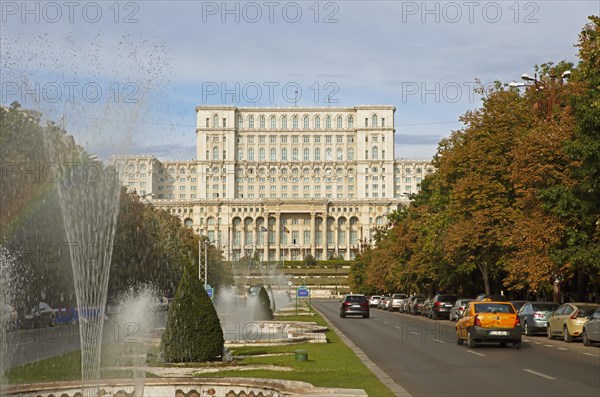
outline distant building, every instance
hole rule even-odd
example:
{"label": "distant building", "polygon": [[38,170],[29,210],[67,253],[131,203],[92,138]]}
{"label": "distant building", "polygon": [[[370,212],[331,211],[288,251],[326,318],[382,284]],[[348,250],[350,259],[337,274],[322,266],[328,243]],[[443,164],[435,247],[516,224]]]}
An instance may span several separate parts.
{"label": "distant building", "polygon": [[310,254],[321,260],[337,255],[352,260],[363,244],[370,241],[376,229],[387,224],[386,215],[408,202],[410,195],[418,191],[422,178],[434,171],[429,161],[419,160],[394,160],[394,106],[378,105],[343,108],[240,108],[233,106],[197,106],[197,161],[161,161],[153,156],[115,157],[122,170],[123,183],[157,207],[163,208],[180,217],[183,223],[213,240],[224,249],[227,259],[233,260],[256,253],[265,260],[299,260]]}

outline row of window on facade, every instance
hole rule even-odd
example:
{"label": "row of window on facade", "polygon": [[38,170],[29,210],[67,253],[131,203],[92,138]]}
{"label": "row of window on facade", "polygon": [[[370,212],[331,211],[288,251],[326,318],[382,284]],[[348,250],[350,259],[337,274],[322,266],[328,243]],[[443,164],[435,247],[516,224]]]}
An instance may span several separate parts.
{"label": "row of window on facade", "polygon": [[[288,148],[282,148],[278,159],[276,148],[270,148],[268,161],[300,161],[300,152],[298,148],[291,149],[291,156],[288,156]],[[323,159],[321,155],[321,148],[315,148],[311,160],[310,149],[304,148],[302,152],[302,161],[334,161],[333,151],[330,147],[325,149]],[[267,161],[266,148],[260,148],[258,151],[258,157],[255,157],[255,149],[250,147],[247,151],[247,161]],[[369,149],[365,150],[365,159],[378,160],[384,160],[386,157],[386,151],[381,149],[381,159],[379,149],[376,145],[371,148],[371,157],[369,157]],[[210,156],[210,152],[206,150],[206,159],[210,158],[214,161],[225,160],[227,157],[226,149],[222,151],[222,159],[220,156],[220,150],[217,146],[212,149],[212,159]],[[335,161],[344,161],[344,153],[342,148],[338,148],[335,153]],[[347,161],[353,161],[355,157],[355,153],[353,148],[347,149]],[[244,149],[238,149],[236,159],[238,161],[244,161]]]}
{"label": "row of window on facade", "polygon": [[[262,193],[256,195],[252,193],[246,195],[239,193],[235,198],[252,200],[257,198],[284,199],[297,199],[301,198],[308,199],[319,199],[323,198],[330,199],[356,199],[355,195],[352,193],[345,194],[341,193],[336,194],[328,193],[324,195],[320,193],[306,193],[301,196],[298,192],[291,195],[285,193],[281,194],[272,193],[269,195]],[[158,194],[155,198],[159,200],[176,200],[199,199],[198,194],[180,194],[176,198],[176,195],[172,193],[168,194]],[[376,192],[366,192],[364,198],[386,198],[385,192],[380,193]],[[226,193],[208,193],[204,194],[206,199],[213,198],[213,199],[226,198]],[[405,193],[412,193],[412,187],[408,185],[405,188],[404,193],[395,192],[393,198],[400,199],[405,197]]]}
{"label": "row of window on facade", "polygon": [[[267,135],[258,135],[258,140],[256,141],[254,135],[248,135],[246,136],[238,136],[236,142],[238,144],[253,144],[257,142],[260,144],[267,144]],[[217,143],[222,141],[226,142],[227,136],[216,135],[206,135],[206,142],[210,142]],[[373,134],[370,137],[370,141],[374,143],[380,141],[385,143],[385,135]],[[312,142],[316,144],[322,144],[322,135],[314,135],[312,138]],[[281,135],[279,138],[279,143],[284,144],[290,143],[289,137],[286,135]],[[291,135],[291,144],[300,144],[300,135]],[[269,135],[269,144],[277,144],[278,135]],[[311,135],[302,135],[302,143],[307,144],[311,143]],[[351,144],[355,143],[355,135],[346,135],[346,143]],[[324,143],[329,144],[333,144],[333,135],[325,135]],[[344,135],[336,135],[335,143],[340,144],[344,144]],[[365,142],[369,142],[369,135],[365,135]]]}
{"label": "row of window on facade", "polygon": [[[268,119],[268,124],[270,129],[288,129],[288,118],[285,114],[279,118],[279,124],[276,115],[271,115]],[[317,115],[312,117],[312,127],[309,115],[305,115],[301,118],[303,129],[318,129],[322,128],[321,121],[321,116]],[[252,129],[256,128],[263,129],[267,128],[267,118],[263,115],[258,116],[257,125],[255,125],[255,119],[254,115],[250,115],[246,118],[247,122],[247,128]],[[205,123],[205,128],[227,128],[227,118],[222,118],[220,123],[219,115],[215,114],[212,118],[212,126],[210,118],[206,118]],[[378,117],[375,113],[370,119],[364,118],[364,127],[378,127],[381,123],[381,127],[385,127],[385,118],[381,118],[380,124]],[[300,117],[294,114],[291,118],[291,129],[298,129]],[[332,129],[332,118],[329,114],[324,117],[324,128],[328,129]],[[343,117],[339,114],[335,119],[335,128],[340,129],[344,128],[343,123]],[[354,117],[351,115],[346,117],[346,128],[350,129],[354,128]],[[244,118],[241,114],[237,116],[237,128],[242,129],[245,125]]]}

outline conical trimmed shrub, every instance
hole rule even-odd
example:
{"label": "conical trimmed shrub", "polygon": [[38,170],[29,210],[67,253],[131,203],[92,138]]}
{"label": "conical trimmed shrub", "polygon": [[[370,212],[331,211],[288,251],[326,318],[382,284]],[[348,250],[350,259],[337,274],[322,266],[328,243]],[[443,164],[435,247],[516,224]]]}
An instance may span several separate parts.
{"label": "conical trimmed shrub", "polygon": [[187,265],[184,270],[183,275],[168,313],[168,318],[166,328],[162,335],[161,346],[162,357],[165,362],[177,363],[186,362],[201,362],[219,359],[223,352],[224,342],[223,334],[218,316],[214,307],[203,286]]}
{"label": "conical trimmed shrub", "polygon": [[272,320],[274,316],[273,317],[273,312],[271,308],[271,302],[267,290],[262,286],[256,298],[257,300],[255,307],[254,320]]}

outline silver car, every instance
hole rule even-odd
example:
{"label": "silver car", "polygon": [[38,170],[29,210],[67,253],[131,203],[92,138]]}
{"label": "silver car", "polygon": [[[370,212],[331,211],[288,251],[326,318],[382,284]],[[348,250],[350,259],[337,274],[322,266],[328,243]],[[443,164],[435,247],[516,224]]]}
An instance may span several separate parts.
{"label": "silver car", "polygon": [[472,301],[472,299],[461,298],[461,299],[456,300],[456,301],[450,311],[449,316],[449,320],[452,321],[457,321],[460,317],[464,311],[465,308],[467,304],[468,303]]}
{"label": "silver car", "polygon": [[518,316],[524,333],[528,336],[538,333],[546,332],[548,321],[550,314],[556,310],[560,306],[556,303],[550,302],[527,302],[518,310]]}
{"label": "silver car", "polygon": [[593,342],[600,342],[600,308],[595,310],[595,311],[587,322],[584,324],[582,334],[583,344],[586,346],[591,346]]}

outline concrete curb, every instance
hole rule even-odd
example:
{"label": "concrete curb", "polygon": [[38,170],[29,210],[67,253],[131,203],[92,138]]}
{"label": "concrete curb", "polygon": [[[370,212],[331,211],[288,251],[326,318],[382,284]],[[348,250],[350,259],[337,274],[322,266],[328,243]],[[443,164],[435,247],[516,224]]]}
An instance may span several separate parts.
{"label": "concrete curb", "polygon": [[359,359],[369,370],[375,374],[378,379],[398,397],[413,397],[408,391],[398,384],[385,372],[378,367],[375,363],[371,361],[365,353],[352,342],[349,338],[345,336],[341,330],[336,327],[328,318],[313,305],[311,306],[317,313],[323,317],[329,326],[356,355]]}

